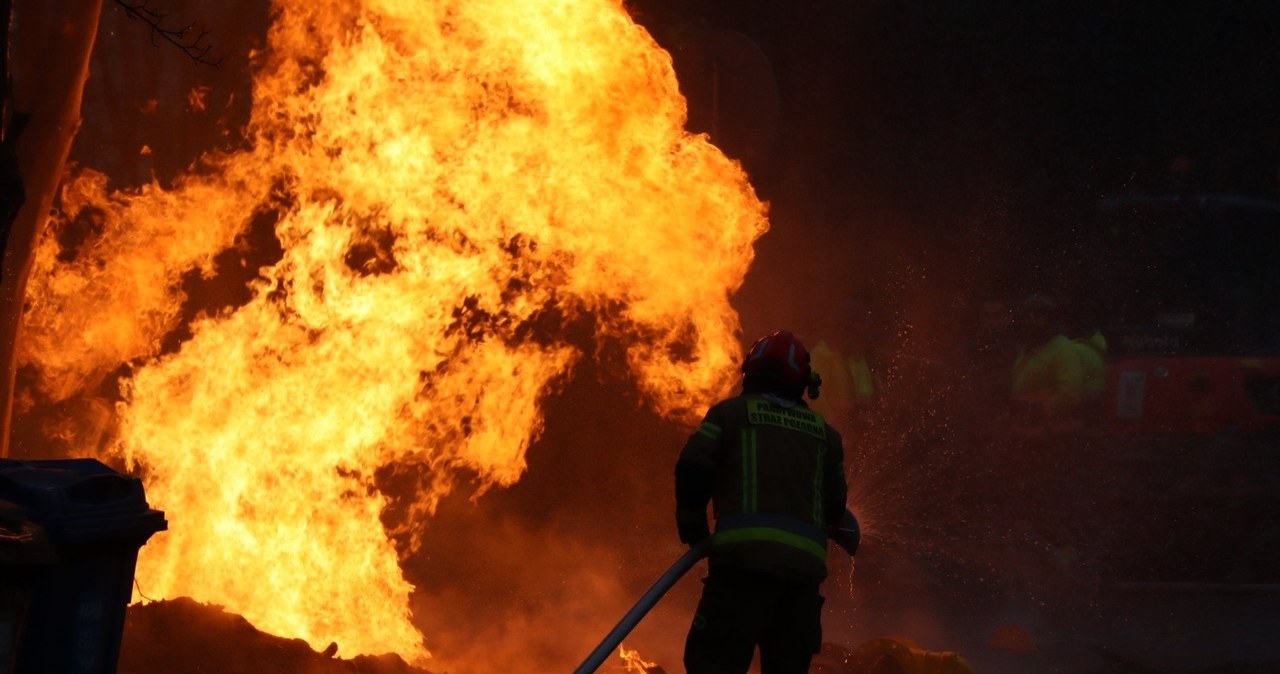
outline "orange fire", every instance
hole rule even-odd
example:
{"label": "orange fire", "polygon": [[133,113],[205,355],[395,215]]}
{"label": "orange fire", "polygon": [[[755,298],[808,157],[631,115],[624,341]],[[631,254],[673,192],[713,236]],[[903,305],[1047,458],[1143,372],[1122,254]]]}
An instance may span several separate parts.
{"label": "orange fire", "polygon": [[652,670],[657,667],[657,663],[647,661],[641,657],[639,651],[634,649],[627,649],[624,645],[620,645],[618,652],[619,657],[624,663],[624,671],[629,672],[636,672],[640,674],[644,674]]}
{"label": "orange fire", "polygon": [[[39,245],[20,350],[45,396],[58,401],[119,378],[121,394],[102,448],[144,474],[149,499],[172,523],[141,551],[139,585],[151,598],[186,596],[223,605],[268,632],[305,639],[318,648],[336,640],[344,654],[395,652],[414,660],[427,655],[408,610],[410,590],[398,562],[424,544],[426,521],[461,473],[487,487],[515,483],[525,469],[525,451],[541,431],[540,405],[593,349],[619,342],[645,400],[666,417],[683,422],[730,386],[740,327],[729,300],[751,264],[753,243],[767,228],[765,212],[741,169],[702,137],[689,134],[669,55],[630,19],[619,0],[565,0],[525,3],[506,0],[278,0],[256,82],[247,150],[209,155],[173,186],[112,193],[103,175],[83,170],[62,189],[61,213]],[[217,254],[244,245],[254,218],[273,220],[279,260],[260,269],[244,301],[182,323],[184,274],[218,275]],[[376,472],[390,470],[417,477],[418,489],[402,504],[377,489]],[[76,220],[88,237],[72,246],[64,235]]]}

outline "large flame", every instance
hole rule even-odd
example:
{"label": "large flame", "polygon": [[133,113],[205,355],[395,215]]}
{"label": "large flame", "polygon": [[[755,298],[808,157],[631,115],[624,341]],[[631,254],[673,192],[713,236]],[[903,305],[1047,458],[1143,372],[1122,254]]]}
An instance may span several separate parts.
{"label": "large flame", "polygon": [[[268,632],[304,638],[317,647],[336,640],[345,653],[395,652],[424,657],[423,637],[412,624],[398,556],[416,551],[425,519],[461,473],[485,486],[516,482],[525,468],[525,451],[541,431],[540,404],[583,355],[620,343],[644,398],[663,415],[680,421],[726,390],[738,348],[738,320],[728,301],[749,268],[754,240],[766,230],[764,210],[740,169],[706,140],[683,131],[685,112],[669,58],[615,0],[512,2],[508,0],[278,0],[256,83],[247,150],[209,156],[173,186],[111,193],[103,176],[85,170],[63,188],[62,213],[41,243],[31,283],[21,354],[39,369],[41,389],[55,400],[100,387],[124,370],[111,447],[145,473],[149,500],[167,513],[172,529],[152,540],[139,560],[139,585],[152,597],[188,596],[225,605]],[[252,283],[246,298],[183,324],[184,277],[218,275],[230,249],[248,246],[253,223],[272,222],[279,252]],[[395,503],[376,486],[387,471],[415,477],[419,485],[406,503]]]}

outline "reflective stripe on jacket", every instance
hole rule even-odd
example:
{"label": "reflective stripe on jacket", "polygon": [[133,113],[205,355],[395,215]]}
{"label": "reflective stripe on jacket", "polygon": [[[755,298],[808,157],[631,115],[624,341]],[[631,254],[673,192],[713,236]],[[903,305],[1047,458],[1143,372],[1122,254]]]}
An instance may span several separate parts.
{"label": "reflective stripe on jacket", "polygon": [[827,414],[839,422],[838,415],[848,411],[864,411],[873,407],[880,392],[881,385],[866,355],[861,353],[842,353],[822,340],[811,351],[811,364],[822,380],[821,397],[814,401],[814,408]]}

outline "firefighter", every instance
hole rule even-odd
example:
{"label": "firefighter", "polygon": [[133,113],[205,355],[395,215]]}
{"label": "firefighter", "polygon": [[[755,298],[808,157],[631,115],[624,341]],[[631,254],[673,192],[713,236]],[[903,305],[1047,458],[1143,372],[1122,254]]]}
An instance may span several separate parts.
{"label": "firefighter", "polygon": [[1062,332],[1056,303],[1046,296],[1033,295],[1023,303],[1023,325],[1024,347],[1014,366],[1012,381],[1012,396],[1025,430],[1037,427],[1042,430],[1075,431],[1097,414],[1105,389],[1105,340],[1099,332],[1085,340],[1071,339]]}
{"label": "firefighter", "polygon": [[[757,340],[744,358],[741,394],[713,405],[683,448],[675,467],[678,532],[682,542],[693,545],[712,537],[708,577],[687,638],[684,661],[688,674],[730,674],[746,672],[758,646],[762,674],[806,673],[811,659],[821,646],[821,583],[827,574],[826,558],[828,537],[853,555],[860,539],[856,520],[846,506],[847,493],[841,435],[802,400],[805,392],[816,399],[821,379],[811,370],[809,353],[794,335],[782,330]],[[706,516],[709,501],[715,514],[715,533],[711,534]]]}
{"label": "firefighter", "polygon": [[844,303],[839,313],[842,321],[838,328],[814,346],[811,352],[812,364],[816,370],[823,373],[823,397],[815,402],[814,409],[841,424],[853,422],[865,423],[882,398],[883,385],[875,364],[876,327],[872,314],[866,306],[854,300]]}
{"label": "firefighter", "polygon": [[1014,365],[1012,380],[1012,397],[1019,410],[1023,422],[1033,421],[1038,425],[1062,418],[1075,409],[1080,400],[1083,386],[1083,373],[1075,345],[1062,331],[1058,308],[1052,299],[1043,295],[1032,295],[1024,301],[1020,318],[1021,350]]}

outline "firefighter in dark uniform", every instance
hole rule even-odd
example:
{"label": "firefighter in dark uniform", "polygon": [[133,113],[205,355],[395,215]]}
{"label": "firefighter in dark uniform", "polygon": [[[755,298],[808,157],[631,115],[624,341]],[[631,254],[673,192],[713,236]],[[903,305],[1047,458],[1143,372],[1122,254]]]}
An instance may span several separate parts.
{"label": "firefighter in dark uniform", "polygon": [[[693,545],[712,536],[708,577],[687,639],[684,660],[688,674],[733,674],[747,671],[758,646],[762,674],[804,674],[821,644],[821,583],[827,575],[826,559],[828,536],[852,555],[860,537],[856,520],[846,508],[847,493],[841,435],[803,401],[804,392],[816,398],[820,380],[810,367],[808,351],[793,334],[783,331],[761,338],[751,347],[743,363],[742,394],[715,404],[684,446],[676,466],[677,522],[681,541]],[[715,534],[710,533],[706,514],[709,500],[715,515]]]}

